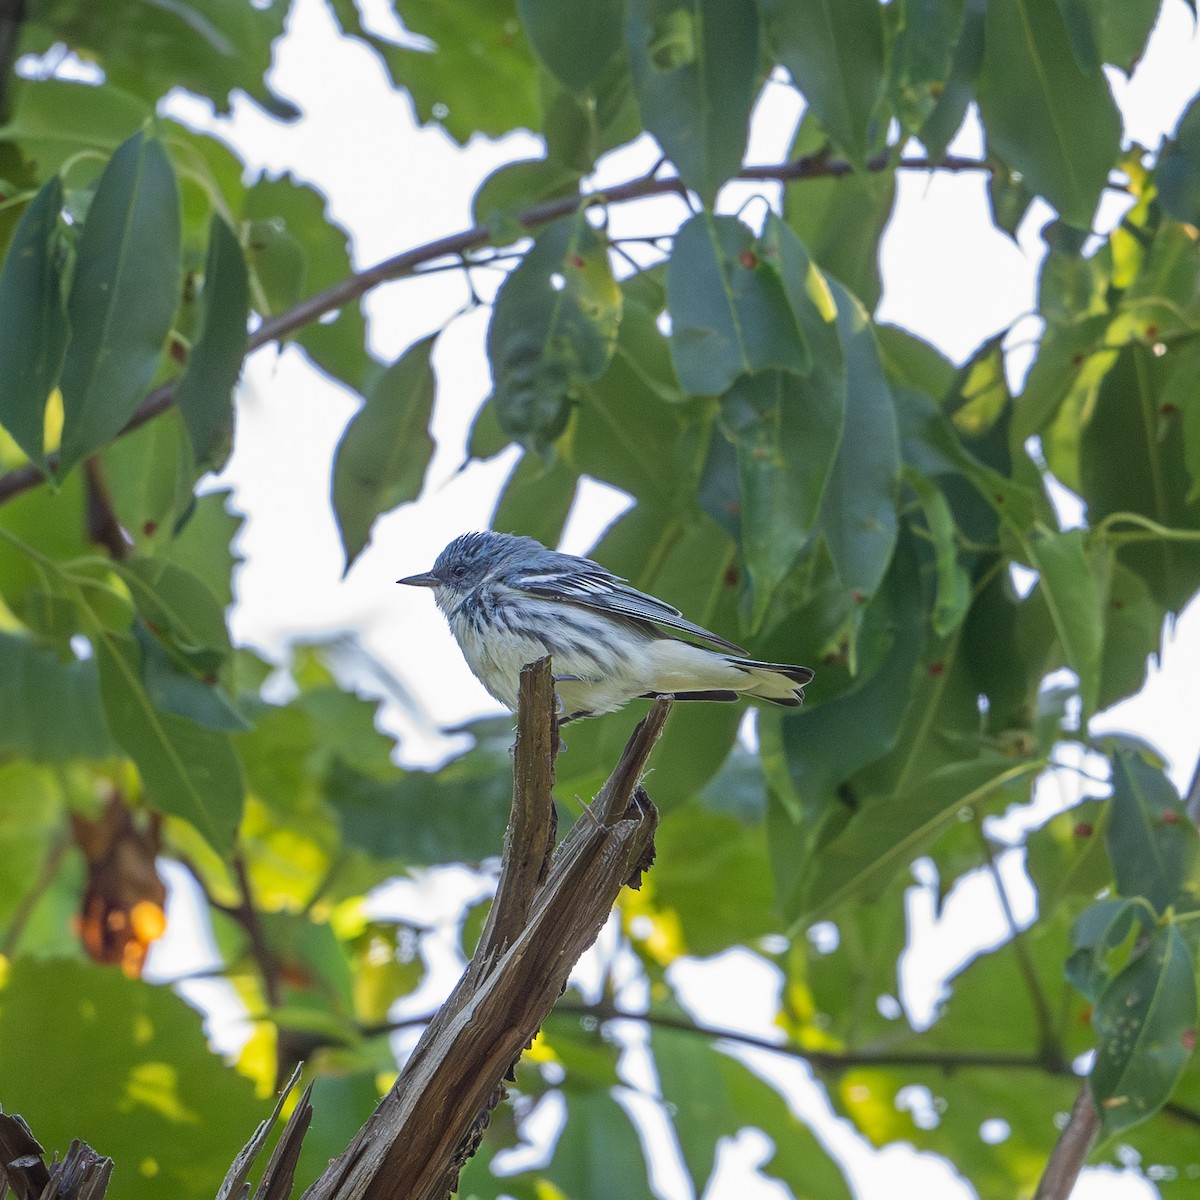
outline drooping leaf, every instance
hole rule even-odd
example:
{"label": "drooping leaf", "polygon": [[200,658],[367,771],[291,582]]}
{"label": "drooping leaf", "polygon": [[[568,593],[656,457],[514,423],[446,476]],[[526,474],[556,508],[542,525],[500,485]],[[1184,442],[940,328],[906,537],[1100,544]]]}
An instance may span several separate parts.
{"label": "drooping leaf", "polygon": [[68,305],[72,334],[62,371],[64,421],[59,471],[63,472],[114,436],[133,413],[153,377],[179,298],[180,266],[180,224],[179,197],[174,172],[160,140],[140,132],[119,147],[101,177],[81,235]]}
{"label": "drooping leaf", "polygon": [[667,274],[668,307],[672,323],[671,352],[682,387],[695,395],[723,394],[739,375],[775,368],[803,374],[812,368],[812,355],[777,271],[764,260],[750,230],[739,219],[702,212],[689,220],[676,236]]}
{"label": "drooping leaf", "polygon": [[1123,896],[1144,896],[1160,914],[1186,896],[1200,899],[1200,834],[1183,809],[1177,792],[1161,770],[1148,764],[1135,750],[1118,749],[1112,759],[1113,785],[1111,815],[1105,835],[1118,892]]}
{"label": "drooping leaf", "polygon": [[212,216],[209,246],[201,298],[204,312],[201,336],[193,347],[184,376],[175,390],[174,403],[180,409],[190,437],[197,467],[219,470],[226,460],[231,445],[233,418],[232,395],[247,348],[247,323],[249,312],[249,284],[245,262],[236,235],[219,215]]}
{"label": "drooping leaf", "polygon": [[846,593],[858,604],[873,595],[888,567],[897,534],[896,500],[899,486],[900,457],[894,404],[866,313],[853,297],[831,280],[838,307],[838,329],[846,364],[846,410],[843,436],[825,489],[819,525]]}
{"label": "drooping leaf", "polygon": [[552,0],[517,0],[517,8],[526,34],[539,58],[564,86],[576,92],[585,92],[596,82],[622,47],[624,5],[621,0],[589,0],[573,6],[569,20],[564,20],[562,9]]}
{"label": "drooping leaf", "polygon": [[990,0],[987,6],[985,52],[976,90],[989,143],[1012,167],[1022,172],[1032,190],[1045,197],[1069,223],[1086,229],[1119,150],[1121,119],[1099,64],[1084,72],[1076,62],[1058,6],[1030,0]]}
{"label": "drooping leaf", "polygon": [[134,637],[141,655],[141,682],[150,703],[157,712],[185,718],[208,729],[229,733],[244,732],[250,725],[214,682],[206,683],[176,661],[145,625],[139,622],[134,626]]}
{"label": "drooping leaf", "polygon": [[883,131],[871,128],[885,78],[885,51],[880,6],[872,0],[763,0],[762,6],[767,38],[778,59],[788,70],[831,140],[857,165],[861,167]]}
{"label": "drooping leaf", "polygon": [[333,469],[332,498],[345,554],[345,571],[349,569],[366,544],[377,516],[418,497],[434,447],[429,428],[437,382],[430,360],[434,340],[431,336],[413,344],[398,361],[381,373],[368,392],[364,404],[349,423],[336,450]]}
{"label": "drooping leaf", "polygon": [[759,14],[752,0],[630,0],[627,36],[633,80],[643,122],[678,169],[682,178],[710,204],[720,187],[741,167],[756,89],[760,52]]}
{"label": "drooping leaf", "polygon": [[94,643],[100,674],[100,691],[106,718],[114,737],[139,769],[149,802],[159,810],[189,820],[218,853],[228,853],[242,812],[243,790],[239,763],[228,736],[202,727],[185,718],[155,710],[141,680],[140,656],[133,640],[102,633]]}
{"label": "drooping leaf", "polygon": [[515,241],[526,232],[515,218],[520,211],[538,202],[577,191],[580,176],[579,172],[551,158],[538,158],[505,163],[487,176],[479,186],[472,201],[472,218],[475,223],[489,228],[498,242]]}
{"label": "drooping leaf", "polygon": [[1070,530],[1057,534],[1047,534],[1034,538],[1029,543],[1033,564],[1041,575],[1041,588],[1061,643],[1067,663],[1078,674],[1085,718],[1095,711],[1098,698],[1104,634],[1104,612],[1099,589],[1085,550],[1083,530]]}
{"label": "drooping leaf", "polygon": [[44,462],[45,408],[60,374],[70,333],[62,292],[63,283],[57,234],[64,191],[56,174],[41,188],[25,210],[15,230],[0,275],[0,379],[0,423],[32,461],[40,465]]}
{"label": "drooping leaf", "polygon": [[1095,1003],[1110,977],[1106,960],[1108,953],[1127,940],[1132,932],[1143,930],[1150,915],[1145,906],[1130,898],[1109,897],[1095,902],[1082,912],[1072,927],[1072,944],[1074,952],[1066,963],[1066,975],[1085,997]]}
{"label": "drooping leaf", "polygon": [[621,314],[622,295],[610,272],[606,242],[579,212],[544,228],[519,266],[506,279],[497,296],[486,342],[495,388],[493,399],[501,424],[511,438],[541,449],[563,431],[568,414],[568,403],[579,384],[600,377],[614,352]]}
{"label": "drooping leaf", "polygon": [[1149,1118],[1165,1104],[1193,1053],[1197,1015],[1195,961],[1178,927],[1170,925],[1156,929],[1146,946],[1102,992],[1092,1018],[1097,1040],[1097,1053],[1089,1084],[1105,1135],[1113,1135]]}

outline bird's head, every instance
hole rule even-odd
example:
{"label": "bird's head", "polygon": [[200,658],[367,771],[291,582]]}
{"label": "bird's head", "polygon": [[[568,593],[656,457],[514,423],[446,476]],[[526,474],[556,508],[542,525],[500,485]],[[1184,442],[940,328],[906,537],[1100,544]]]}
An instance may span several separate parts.
{"label": "bird's head", "polygon": [[400,584],[434,588],[436,602],[444,610],[453,607],[457,599],[472,592],[501,566],[509,557],[522,539],[491,532],[478,532],[461,535],[448,544],[439,555],[431,571],[397,580]]}

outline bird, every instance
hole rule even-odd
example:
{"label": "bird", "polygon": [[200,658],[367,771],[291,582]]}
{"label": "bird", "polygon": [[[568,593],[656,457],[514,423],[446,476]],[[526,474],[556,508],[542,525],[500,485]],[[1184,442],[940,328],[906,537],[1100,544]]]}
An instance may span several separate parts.
{"label": "bird", "polygon": [[685,701],[735,701],[740,694],[788,707],[798,707],[815,672],[806,667],[753,660],[743,648],[686,619],[678,608],[630,586],[627,581],[592,560],[549,549],[534,538],[487,531],[461,534],[444,548],[429,571],[397,580],[402,585],[430,588],[471,671],[493,698],[513,712],[517,708],[520,670],[525,665],[549,654],[561,711],[560,724],[617,711],[636,697]]}

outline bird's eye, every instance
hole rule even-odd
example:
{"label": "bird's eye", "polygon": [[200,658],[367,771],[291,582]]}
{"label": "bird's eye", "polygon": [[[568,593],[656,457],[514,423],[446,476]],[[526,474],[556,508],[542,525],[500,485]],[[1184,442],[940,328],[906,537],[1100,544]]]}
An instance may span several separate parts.
{"label": "bird's eye", "polygon": [[461,580],[467,575],[467,567],[463,564],[459,563],[454,566],[451,571],[451,574],[453,578]]}

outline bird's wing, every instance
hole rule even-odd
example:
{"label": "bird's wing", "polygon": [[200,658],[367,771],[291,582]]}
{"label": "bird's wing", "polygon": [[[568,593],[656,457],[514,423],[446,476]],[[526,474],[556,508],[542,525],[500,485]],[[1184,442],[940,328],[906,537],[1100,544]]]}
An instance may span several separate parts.
{"label": "bird's wing", "polygon": [[597,611],[618,614],[650,622],[739,654],[747,653],[741,647],[685,619],[678,609],[652,596],[634,589],[623,580],[589,560],[566,555],[554,555],[563,563],[525,571],[510,579],[513,585],[533,595],[577,604]]}

